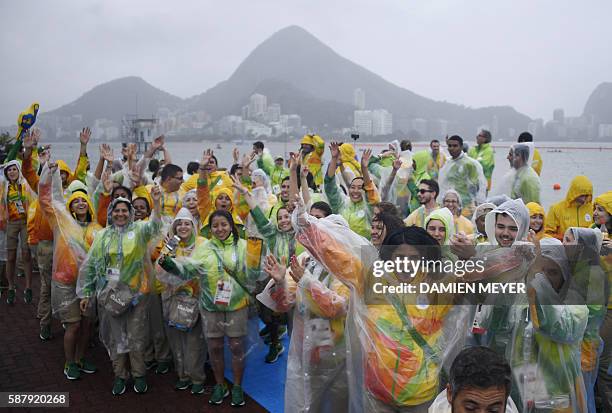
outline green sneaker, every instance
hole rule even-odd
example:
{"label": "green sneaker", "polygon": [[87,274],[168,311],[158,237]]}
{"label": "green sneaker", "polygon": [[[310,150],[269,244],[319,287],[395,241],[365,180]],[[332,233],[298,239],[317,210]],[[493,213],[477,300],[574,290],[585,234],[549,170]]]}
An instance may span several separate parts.
{"label": "green sneaker", "polygon": [[155,372],[157,374],[167,374],[170,370],[170,362],[164,361],[158,363]]}
{"label": "green sneaker", "polygon": [[214,387],[212,395],[210,399],[209,400],[209,404],[220,405],[223,401],[223,399],[229,396],[229,391],[226,385],[224,384],[216,384]]}
{"label": "green sneaker", "polygon": [[26,289],[24,292],[24,301],[27,305],[28,304],[32,303],[32,289]]}
{"label": "green sneaker", "polygon": [[269,351],[265,358],[265,362],[268,363],[273,363],[277,361],[279,357],[284,351],[284,346],[280,343],[272,343],[271,345],[270,343]]}
{"label": "green sneaker", "polygon": [[114,382],[112,390],[112,394],[116,396],[119,395],[123,394],[126,390],[126,383],[124,379],[120,378],[116,378]]}
{"label": "green sneaker", "polygon": [[175,390],[184,390],[188,389],[191,384],[192,383],[188,380],[178,380],[175,384]]}
{"label": "green sneaker", "polygon": [[244,393],[240,385],[234,385],[232,389],[231,402],[231,406],[235,406],[236,407],[245,405],[245,402]]}
{"label": "green sneaker", "polygon": [[76,380],[80,378],[80,371],[78,366],[77,363],[71,362],[73,363],[65,363],[64,372],[64,374],[68,380]]}
{"label": "green sneaker", "polygon": [[145,377],[136,377],[138,378],[134,378],[134,384],[133,388],[136,393],[142,394],[147,392],[148,388]]}
{"label": "green sneaker", "polygon": [[51,331],[51,327],[49,326],[42,326],[40,329],[39,338],[43,341],[47,341],[51,339],[52,338]]}
{"label": "green sneaker", "polygon": [[11,305],[14,304],[15,301],[16,291],[15,289],[10,289],[8,290],[7,299],[7,303]]}
{"label": "green sneaker", "polygon": [[85,358],[81,358],[80,362],[78,364],[80,371],[89,374],[95,373],[97,371],[97,367],[91,362],[87,361]]}
{"label": "green sneaker", "polygon": [[204,392],[204,385],[200,383],[201,384],[193,384],[191,388],[191,394],[196,395],[203,394]]}

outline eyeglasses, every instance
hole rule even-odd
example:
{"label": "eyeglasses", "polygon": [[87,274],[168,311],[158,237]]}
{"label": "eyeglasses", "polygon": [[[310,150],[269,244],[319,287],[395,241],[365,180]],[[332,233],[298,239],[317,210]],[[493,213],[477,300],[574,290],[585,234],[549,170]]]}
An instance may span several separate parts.
{"label": "eyeglasses", "polygon": [[418,193],[423,194],[430,192],[436,192],[432,190],[420,189],[419,188]]}

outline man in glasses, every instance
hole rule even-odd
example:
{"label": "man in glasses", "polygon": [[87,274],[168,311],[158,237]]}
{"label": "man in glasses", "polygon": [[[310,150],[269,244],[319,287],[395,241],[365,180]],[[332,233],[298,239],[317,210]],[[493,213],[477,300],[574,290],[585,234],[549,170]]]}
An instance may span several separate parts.
{"label": "man in glasses", "polygon": [[439,209],[439,205],[437,204],[436,199],[439,193],[439,188],[438,184],[435,180],[427,179],[423,179],[419,184],[417,195],[420,207],[413,211],[404,221],[407,227],[415,225],[425,228],[425,217],[435,210]]}

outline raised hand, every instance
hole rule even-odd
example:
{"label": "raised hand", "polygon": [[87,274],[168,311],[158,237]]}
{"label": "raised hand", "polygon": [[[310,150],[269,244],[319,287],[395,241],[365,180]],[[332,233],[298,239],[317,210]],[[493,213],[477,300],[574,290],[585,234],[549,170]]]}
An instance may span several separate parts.
{"label": "raised hand", "polygon": [[230,176],[233,182],[233,186],[239,193],[243,195],[247,195],[248,193],[248,189],[233,176]]}
{"label": "raised hand", "polygon": [[142,181],[142,177],[140,167],[136,164],[131,167],[129,174],[132,183],[132,187],[135,188],[141,185]]}
{"label": "raised hand", "polygon": [[110,145],[103,143],[102,145],[101,143],[99,150],[100,154],[100,158],[105,160],[111,164],[114,160],[114,156],[113,151]]}
{"label": "raised hand", "polygon": [[40,152],[38,156],[40,165],[43,165],[49,161],[51,153],[50,152],[50,147],[45,147],[42,152]]}
{"label": "raised hand", "polygon": [[30,130],[24,134],[23,141],[23,146],[26,150],[30,149],[31,150],[35,145],[35,139],[33,136],[33,132]]}
{"label": "raised hand", "polygon": [[36,147],[39,143],[41,135],[41,131],[39,128],[35,127],[30,129],[33,142],[33,146]]}
{"label": "raised hand", "polygon": [[310,172],[308,165],[302,165],[300,172],[301,172],[300,177],[303,177],[305,180],[306,178]]}
{"label": "raised hand", "polygon": [[340,153],[339,146],[340,148],[340,143],[336,142],[331,142],[329,147],[330,149],[331,156],[336,159],[337,159],[340,157]]}
{"label": "raised hand", "polygon": [[369,161],[372,155],[372,149],[368,149],[370,148],[364,150],[361,159],[361,163],[362,169],[365,168],[369,167],[368,166]]}
{"label": "raised hand", "polygon": [[164,143],[165,143],[165,139],[164,135],[162,135],[158,137],[151,143],[152,150],[156,151],[163,147]]}
{"label": "raised hand", "polygon": [[203,151],[202,157],[200,163],[200,168],[205,169],[208,165],[211,159],[214,155],[213,151],[211,149],[207,149]]}
{"label": "raised hand", "polygon": [[297,169],[300,163],[299,153],[290,152],[289,167],[289,169],[292,171],[298,170]]}
{"label": "raised hand", "polygon": [[239,149],[236,147],[234,147],[232,151],[233,163],[235,164],[239,163],[239,155],[240,157]]}
{"label": "raised hand", "polygon": [[83,128],[80,134],[79,138],[82,145],[87,145],[89,142],[91,135],[91,131],[89,127],[85,127],[87,128]]}
{"label": "raised hand", "polygon": [[399,158],[398,158],[393,161],[392,166],[393,170],[397,171],[398,170],[399,170],[402,164],[402,160]]}
{"label": "raised hand", "polygon": [[112,169],[109,164],[105,169],[102,174],[101,179],[105,193],[109,194],[112,192],[113,188],[112,173]]}
{"label": "raised hand", "polygon": [[273,255],[268,255],[265,260],[264,265],[264,271],[270,275],[276,282],[280,282],[285,279],[286,267],[280,264]]}
{"label": "raised hand", "polygon": [[49,170],[51,174],[54,174],[58,167],[57,163],[53,162],[49,162],[48,165]]}
{"label": "raised hand", "polygon": [[162,195],[161,192],[159,185],[155,184],[151,189],[151,197],[154,203],[155,204],[159,205],[161,198]]}
{"label": "raised hand", "polygon": [[127,147],[127,156],[129,160],[134,160],[136,156],[137,149],[137,145],[134,143],[130,143]]}
{"label": "raised hand", "polygon": [[301,263],[300,263],[298,259],[295,255],[291,257],[290,262],[290,269],[289,273],[290,275],[296,283],[299,283],[304,274],[305,270],[305,266]]}

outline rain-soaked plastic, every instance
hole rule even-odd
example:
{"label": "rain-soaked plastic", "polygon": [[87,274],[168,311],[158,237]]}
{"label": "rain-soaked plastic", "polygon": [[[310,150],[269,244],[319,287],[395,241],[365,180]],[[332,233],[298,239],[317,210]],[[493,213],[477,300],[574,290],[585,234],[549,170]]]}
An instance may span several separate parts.
{"label": "rain-soaked plastic", "polygon": [[411,193],[408,187],[408,183],[413,173],[412,151],[407,150],[398,153],[397,157],[401,160],[402,163],[393,180],[389,179],[392,172],[392,166],[383,167],[379,165],[375,168],[369,168],[375,170],[378,177],[380,178],[378,186],[381,193],[381,200],[393,203],[402,213],[406,214],[410,211]]}
{"label": "rain-soaked plastic", "polygon": [[[381,405],[396,408],[425,405],[431,402],[439,392],[440,374],[444,366],[449,367],[454,354],[460,350],[468,325],[469,307],[449,304],[443,297],[439,297],[441,304],[415,295],[401,296],[387,293],[378,304],[369,304],[365,297],[375,280],[372,269],[378,255],[377,249],[364,239],[341,225],[325,223],[308,216],[300,206],[294,213],[294,227],[298,228],[298,239],[315,259],[350,289],[349,307],[345,332],[347,351],[347,368],[351,398],[349,410],[353,412],[379,412]],[[399,279],[381,278],[383,282],[389,284]]]}
{"label": "rain-soaked plastic", "polygon": [[297,284],[289,274],[289,269],[282,284],[271,280],[261,294],[256,297],[270,309],[277,312],[287,312],[293,309],[293,326],[287,365],[287,377],[285,385],[285,412],[336,412],[345,411],[348,405],[349,395],[346,366],[346,349],[344,332],[349,296],[349,289],[332,275],[320,264],[310,257],[308,253],[303,253],[298,257],[298,261],[305,264],[305,272]]}
{"label": "rain-soaked plastic", "polygon": [[460,194],[464,207],[469,208],[475,204],[484,202],[486,195],[487,182],[480,163],[464,154],[455,159],[449,158],[440,171],[438,181],[440,189],[440,194],[444,194],[449,189],[454,189]]}
{"label": "rain-soaked plastic", "polygon": [[[76,283],[80,265],[84,262],[95,235],[102,228],[95,220],[94,210],[88,197],[83,192],[75,192],[67,201],[64,199],[59,168],[52,174],[46,163],[43,168],[39,184],[39,206],[54,233],[54,246],[52,272],[52,276],[57,293],[52,296],[52,310],[54,315],[65,321],[70,310],[78,300],[76,293]],[[73,217],[68,208],[76,198],[81,198],[87,203],[90,222],[81,224]]]}
{"label": "rain-soaked plastic", "polygon": [[541,186],[540,179],[538,175],[531,166],[534,150],[533,143],[521,143],[512,145],[511,150],[514,157],[521,157],[524,161],[524,166],[518,169],[513,166],[496,184],[491,192],[493,196],[505,194],[509,196],[513,199],[521,198],[525,204],[532,202],[539,203]]}
{"label": "rain-soaked plastic", "polygon": [[[80,270],[77,282],[77,294],[80,298],[105,296],[112,289],[125,291],[126,285],[131,293],[132,299],[127,310],[122,314],[113,315],[103,307],[105,300],[98,300],[100,338],[109,353],[112,360],[120,354],[132,351],[144,351],[148,342],[147,331],[148,321],[147,300],[155,281],[150,259],[152,249],[149,244],[156,245],[162,222],[154,211],[149,221],[133,221],[134,212],[130,202],[122,198],[117,198],[110,204],[108,211],[108,226],[98,233]],[[119,202],[129,203],[129,214],[128,223],[122,227],[115,226],[112,219],[112,211]],[[120,296],[118,301],[123,301]]]}

